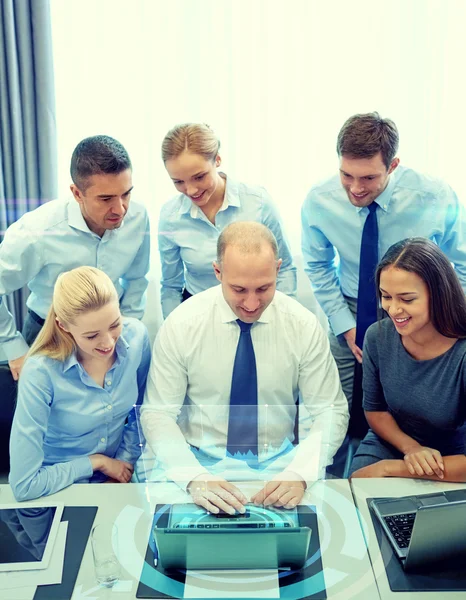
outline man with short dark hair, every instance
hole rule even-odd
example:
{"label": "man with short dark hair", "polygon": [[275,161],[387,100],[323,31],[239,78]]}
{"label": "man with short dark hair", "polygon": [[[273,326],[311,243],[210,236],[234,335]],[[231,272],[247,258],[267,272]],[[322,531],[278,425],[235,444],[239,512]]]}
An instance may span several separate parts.
{"label": "man with short dark hair", "polygon": [[[28,348],[39,332],[50,307],[55,280],[61,273],[83,265],[98,267],[108,274],[116,286],[123,315],[142,318],[144,311],[150,248],[148,215],[144,207],[130,201],[132,188],[132,165],[126,149],[116,140],[104,134],[83,139],[73,151],[70,170],[73,183],[70,187],[74,199],[51,201],[23,216],[8,228],[0,248],[0,346],[9,363],[13,378],[18,379]],[[28,310],[22,334],[18,331],[3,297],[26,285],[31,291],[27,301]]]}
{"label": "man with short dark hair", "polygon": [[[228,479],[241,479],[248,475],[270,481],[250,500],[258,504],[292,507],[299,503],[308,484],[322,475],[345,436],[348,419],[347,407],[327,338],[315,316],[295,300],[276,290],[276,280],[281,263],[274,234],[259,222],[235,222],[226,227],[219,236],[214,271],[221,284],[195,295],[176,308],[164,322],[157,337],[141,415],[144,434],[166,476],[190,492],[195,502],[210,511],[244,512],[243,506],[248,500]],[[309,436],[293,447],[298,395],[313,418]]]}
{"label": "man with short dark hair", "polygon": [[453,263],[464,289],[466,289],[466,260],[464,237],[466,222],[464,210],[453,190],[445,182],[424,176],[414,170],[399,165],[398,150],[398,132],[394,122],[375,113],[353,115],[345,122],[338,136],[337,151],[340,163],[339,174],[311,188],[302,208],[302,247],[305,269],[310,279],[317,299],[329,319],[331,348],[339,369],[343,389],[351,407],[355,361],[362,362],[363,339],[367,327],[377,319],[377,295],[373,277],[377,263],[392,244],[407,237],[425,237],[435,241]]}

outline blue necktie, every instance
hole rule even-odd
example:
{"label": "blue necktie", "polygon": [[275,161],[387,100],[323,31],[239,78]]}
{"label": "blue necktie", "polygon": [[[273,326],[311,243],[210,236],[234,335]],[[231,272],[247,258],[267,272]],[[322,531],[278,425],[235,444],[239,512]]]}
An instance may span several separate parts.
{"label": "blue necktie", "polygon": [[[237,322],[241,330],[236,352],[232,377],[227,445],[227,453],[237,458],[248,459],[253,463],[257,462],[258,446],[258,437],[257,376],[255,355],[250,330],[253,323],[245,323],[238,319]],[[255,456],[245,456],[249,452]]]}
{"label": "blue necktie", "polygon": [[373,202],[367,207],[369,212],[364,225],[361,242],[359,273],[359,280],[357,308],[356,343],[362,350],[365,333],[368,327],[377,320],[377,292],[375,282],[375,273],[378,262],[378,227],[376,211],[378,204]]}

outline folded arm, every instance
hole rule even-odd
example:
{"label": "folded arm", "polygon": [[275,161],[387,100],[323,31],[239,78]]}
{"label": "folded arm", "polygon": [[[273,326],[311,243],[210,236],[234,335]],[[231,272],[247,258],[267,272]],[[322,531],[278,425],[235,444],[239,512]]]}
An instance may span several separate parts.
{"label": "folded arm", "polygon": [[421,475],[410,472],[406,463],[404,460],[383,460],[358,470],[353,473],[352,478],[373,478],[390,477],[411,478],[431,480],[447,482],[466,482],[466,455],[442,456],[444,465],[443,477],[439,478],[435,473],[429,475],[425,473]]}
{"label": "folded arm", "polygon": [[30,500],[54,493],[81,479],[92,477],[93,470],[89,456],[81,457],[65,462],[47,466],[43,465],[44,457],[43,444],[46,436],[53,398],[53,385],[48,373],[42,368],[34,365],[33,359],[27,359],[18,388],[18,399],[10,439],[10,457],[11,464],[9,481],[16,499],[20,501]]}

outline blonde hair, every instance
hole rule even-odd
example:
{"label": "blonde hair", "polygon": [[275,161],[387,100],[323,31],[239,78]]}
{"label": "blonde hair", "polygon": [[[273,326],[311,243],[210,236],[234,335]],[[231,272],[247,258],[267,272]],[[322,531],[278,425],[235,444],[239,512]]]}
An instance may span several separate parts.
{"label": "blonde hair", "polygon": [[185,151],[195,154],[200,155],[209,161],[214,161],[218,153],[220,146],[220,142],[212,129],[207,124],[193,123],[187,123],[174,126],[166,135],[162,143],[162,159],[164,163],[168,160],[177,157]]}
{"label": "blonde hair", "polygon": [[112,302],[118,302],[118,296],[112,280],[102,271],[93,267],[83,266],[61,274],[55,283],[52,303],[44,324],[38,336],[29,351],[28,356],[36,354],[42,354],[54,359],[63,361],[75,351],[76,345],[71,334],[59,327],[57,320],[64,325],[74,324],[76,317],[91,311],[95,311]]}

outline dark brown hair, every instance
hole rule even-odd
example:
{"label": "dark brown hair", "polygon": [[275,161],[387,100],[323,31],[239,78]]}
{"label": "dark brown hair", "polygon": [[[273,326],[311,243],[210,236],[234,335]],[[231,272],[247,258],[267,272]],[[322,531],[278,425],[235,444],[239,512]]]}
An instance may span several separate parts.
{"label": "dark brown hair", "polygon": [[74,150],[72,155],[70,167],[70,173],[74,184],[84,193],[88,186],[88,181],[91,176],[98,174],[109,174],[116,175],[132,167],[128,153],[121,143],[109,136],[105,135],[98,135],[86,138],[79,143]]}
{"label": "dark brown hair", "polygon": [[426,283],[429,293],[429,310],[431,322],[437,331],[445,337],[462,339],[466,338],[466,297],[453,267],[449,260],[436,244],[425,238],[418,237],[405,239],[391,246],[387,251],[377,267],[376,274],[376,283],[378,292],[380,295],[380,277],[383,270],[392,266],[418,275]]}
{"label": "dark brown hair", "polygon": [[399,141],[399,136],[397,128],[394,122],[389,119],[382,119],[376,111],[375,113],[357,114],[351,117],[345,122],[338,135],[337,144],[337,150],[338,156],[346,155],[353,158],[371,158],[379,152],[381,152],[383,162],[388,170],[392,161],[395,157],[398,149]]}

